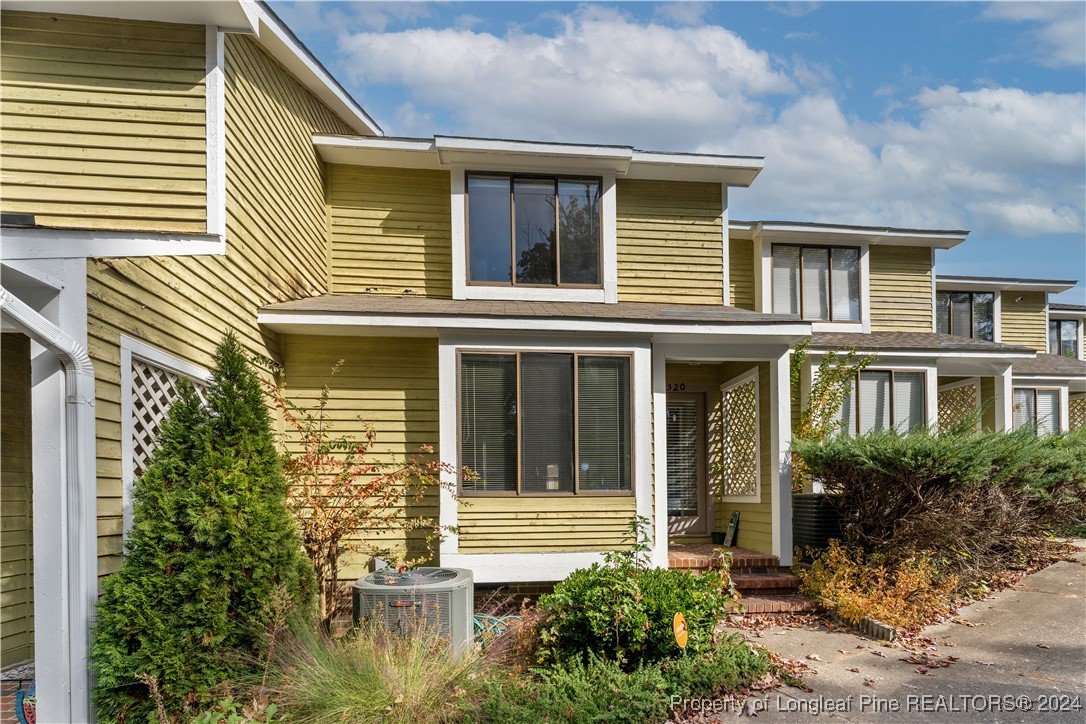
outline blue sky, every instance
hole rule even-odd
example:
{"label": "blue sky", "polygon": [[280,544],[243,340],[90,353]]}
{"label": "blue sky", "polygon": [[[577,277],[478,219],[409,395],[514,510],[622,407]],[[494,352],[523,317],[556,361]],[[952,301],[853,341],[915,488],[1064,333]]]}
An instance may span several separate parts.
{"label": "blue sky", "polygon": [[[429,136],[437,133],[632,145],[653,150],[718,152],[766,156],[766,168],[750,189],[733,191],[730,212],[737,219],[791,219],[843,223],[972,230],[968,242],[937,257],[940,273],[1086,280],[1086,3],[891,3],[694,3],[500,3],[478,2],[424,3],[273,2],[272,6],[390,135]],[[1086,284],[1081,283],[1058,300],[1086,304]]]}

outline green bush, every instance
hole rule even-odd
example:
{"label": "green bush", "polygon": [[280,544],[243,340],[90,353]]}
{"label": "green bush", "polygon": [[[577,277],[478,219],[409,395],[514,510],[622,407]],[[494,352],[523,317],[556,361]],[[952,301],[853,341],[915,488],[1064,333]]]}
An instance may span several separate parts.
{"label": "green bush", "polygon": [[643,519],[634,522],[631,532],[638,543],[631,551],[609,555],[607,562],[575,571],[556,585],[553,592],[540,598],[538,608],[551,616],[540,628],[541,652],[543,661],[555,661],[597,654],[632,668],[646,662],[658,661],[681,654],[673,635],[673,618],[678,611],[685,616],[689,633],[688,650],[694,652],[707,650],[712,645],[714,629],[734,599],[726,571],[710,571],[696,576],[680,570],[648,568],[643,559]]}
{"label": "green bush", "polygon": [[94,700],[100,721],[152,721],[185,719],[213,700],[213,687],[226,680],[239,680],[254,672],[267,641],[265,630],[275,615],[268,603],[279,602],[285,607],[298,607],[312,600],[313,571],[301,550],[298,534],[284,503],[286,491],[270,429],[263,394],[237,340],[229,335],[217,349],[212,381],[205,405],[186,382],[163,424],[153,458],[134,486],[134,521],[121,570],[104,581],[92,651],[95,679]]}
{"label": "green bush", "polygon": [[697,697],[708,697],[740,689],[770,672],[772,668],[764,650],[747,645],[742,636],[736,634],[719,641],[709,650],[699,655],[682,656],[662,663],[660,667],[666,682],[668,695],[684,698]]}

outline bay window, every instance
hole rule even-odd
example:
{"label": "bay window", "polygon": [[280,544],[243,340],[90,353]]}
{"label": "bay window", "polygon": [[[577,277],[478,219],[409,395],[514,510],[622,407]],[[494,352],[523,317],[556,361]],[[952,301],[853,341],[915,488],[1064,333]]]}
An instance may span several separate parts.
{"label": "bay window", "polygon": [[851,382],[838,416],[841,433],[848,435],[863,434],[893,430],[904,433],[926,425],[926,398],[925,373],[920,371],[874,370],[867,369],[860,372]]}
{"label": "bay window", "polygon": [[859,321],[860,314],[859,249],[854,247],[823,247],[774,244],[772,248],[772,287],[773,309],[775,313],[799,315],[802,319],[832,321]]}
{"label": "bay window", "polygon": [[1013,393],[1013,426],[1015,430],[1022,427],[1033,426],[1039,434],[1053,434],[1059,432],[1061,428],[1060,415],[1060,392],[1056,389],[1014,388]]}
{"label": "bay window", "polygon": [[632,492],[631,441],[631,357],[549,352],[471,353],[460,354],[460,464],[476,472],[477,478],[463,481],[463,493],[546,494],[611,494]]}
{"label": "bay window", "polygon": [[936,331],[940,333],[990,341],[994,341],[994,294],[990,292],[955,292],[941,291],[936,293]]}
{"label": "bay window", "polygon": [[592,178],[471,173],[466,176],[467,210],[468,282],[472,284],[491,285],[597,288],[601,286],[601,178]]}
{"label": "bay window", "polygon": [[1078,324],[1076,320],[1050,320],[1048,324],[1048,354],[1074,358],[1078,357]]}

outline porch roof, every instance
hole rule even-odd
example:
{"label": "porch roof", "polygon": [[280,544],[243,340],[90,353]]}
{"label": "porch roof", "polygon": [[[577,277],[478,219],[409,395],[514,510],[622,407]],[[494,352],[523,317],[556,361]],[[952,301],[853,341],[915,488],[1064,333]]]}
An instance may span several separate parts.
{"label": "porch roof", "polygon": [[1022,360],[1014,362],[1012,367],[1014,375],[1045,376],[1086,379],[1086,361],[1044,353],[1038,353],[1035,358]]}
{"label": "porch roof", "polygon": [[875,352],[913,352],[930,354],[967,352],[973,354],[979,353],[1020,359],[1033,358],[1035,351],[1025,346],[1006,344],[936,333],[910,332],[880,332],[860,333],[836,332],[832,333],[816,333],[812,335],[811,348],[816,350],[833,349],[853,349]]}

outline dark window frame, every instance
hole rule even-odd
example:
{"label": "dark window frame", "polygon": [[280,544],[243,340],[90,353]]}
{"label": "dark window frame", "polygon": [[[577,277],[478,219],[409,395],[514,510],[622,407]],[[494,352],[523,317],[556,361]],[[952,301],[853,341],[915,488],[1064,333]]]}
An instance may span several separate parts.
{"label": "dark window frame", "polygon": [[[996,296],[994,292],[937,290],[935,303],[936,315],[938,315],[938,296],[947,295],[948,313],[948,335],[985,341],[995,341],[995,323],[996,319],[995,302]],[[992,339],[979,338],[974,335],[976,324],[976,308],[975,297],[979,294],[992,294],[992,301],[991,305],[992,311]],[[968,335],[957,334],[954,330],[954,319],[952,294],[964,294],[969,296],[970,322]],[[938,318],[936,318],[936,326],[938,326]]]}
{"label": "dark window frame", "polygon": [[1055,324],[1056,338],[1056,349],[1054,352],[1049,344],[1048,354],[1064,357],[1062,350],[1064,340],[1062,330],[1064,323],[1070,322],[1075,325],[1075,347],[1072,355],[1067,357],[1078,359],[1080,328],[1079,320],[1073,319],[1049,319],[1048,324],[1048,342],[1050,343],[1053,326]]}
{"label": "dark window frame", "polygon": [[[832,323],[859,324],[863,322],[865,309],[863,297],[863,285],[861,275],[861,264],[862,248],[858,246],[802,244],[794,243],[772,243],[770,253],[770,298],[772,302],[773,269],[775,262],[775,249],[781,247],[800,248],[799,263],[798,300],[800,320],[818,323]],[[856,265],[858,301],[856,318],[835,319],[833,305],[833,249],[848,249],[856,252]],[[809,318],[805,316],[804,303],[804,276],[803,249],[827,250],[828,278],[827,296],[829,314],[827,319],[815,317]]]}
{"label": "dark window frame", "polygon": [[849,432],[851,436],[860,436],[860,402],[861,396],[859,380],[865,372],[872,372],[889,373],[890,377],[888,392],[888,407],[890,415],[890,430],[896,430],[898,426],[894,416],[895,406],[894,377],[896,372],[907,373],[921,373],[922,387],[924,393],[923,426],[927,426],[929,417],[928,404],[928,379],[925,370],[921,369],[893,368],[869,368],[857,372],[852,378],[855,392],[853,396],[853,406],[855,429]]}
{"label": "dark window frame", "polygon": [[[540,350],[522,349],[482,349],[464,348],[457,350],[456,380],[457,450],[459,465],[463,460],[462,381],[462,359],[464,355],[481,356],[485,355],[504,356],[514,356],[516,360],[516,402],[517,412],[516,431],[517,435],[516,464],[516,490],[471,490],[464,487],[462,476],[458,476],[457,495],[467,497],[520,497],[524,498],[581,497],[636,497],[637,479],[637,446],[635,428],[634,354],[630,352],[590,352],[555,349]],[[572,432],[574,485],[572,491],[523,491],[521,389],[521,354],[559,354],[572,356],[573,424]],[[582,491],[580,487],[579,440],[579,369],[578,360],[582,357],[600,357],[629,359],[629,383],[628,416],[630,457],[629,474],[629,490],[594,490]]]}
{"label": "dark window frame", "polygon": [[[603,203],[604,185],[602,177],[571,174],[549,174],[515,173],[491,171],[464,171],[464,221],[465,283],[469,286],[510,288],[563,289],[604,289],[604,224]],[[554,181],[555,221],[555,284],[526,283],[518,283],[516,279],[516,232],[515,183],[516,179],[535,180],[550,180]],[[470,181],[472,177],[508,180],[510,224],[510,282],[473,281],[471,275]],[[558,208],[558,188],[561,181],[593,181],[599,185],[598,224],[598,284],[561,283],[561,227]]]}

